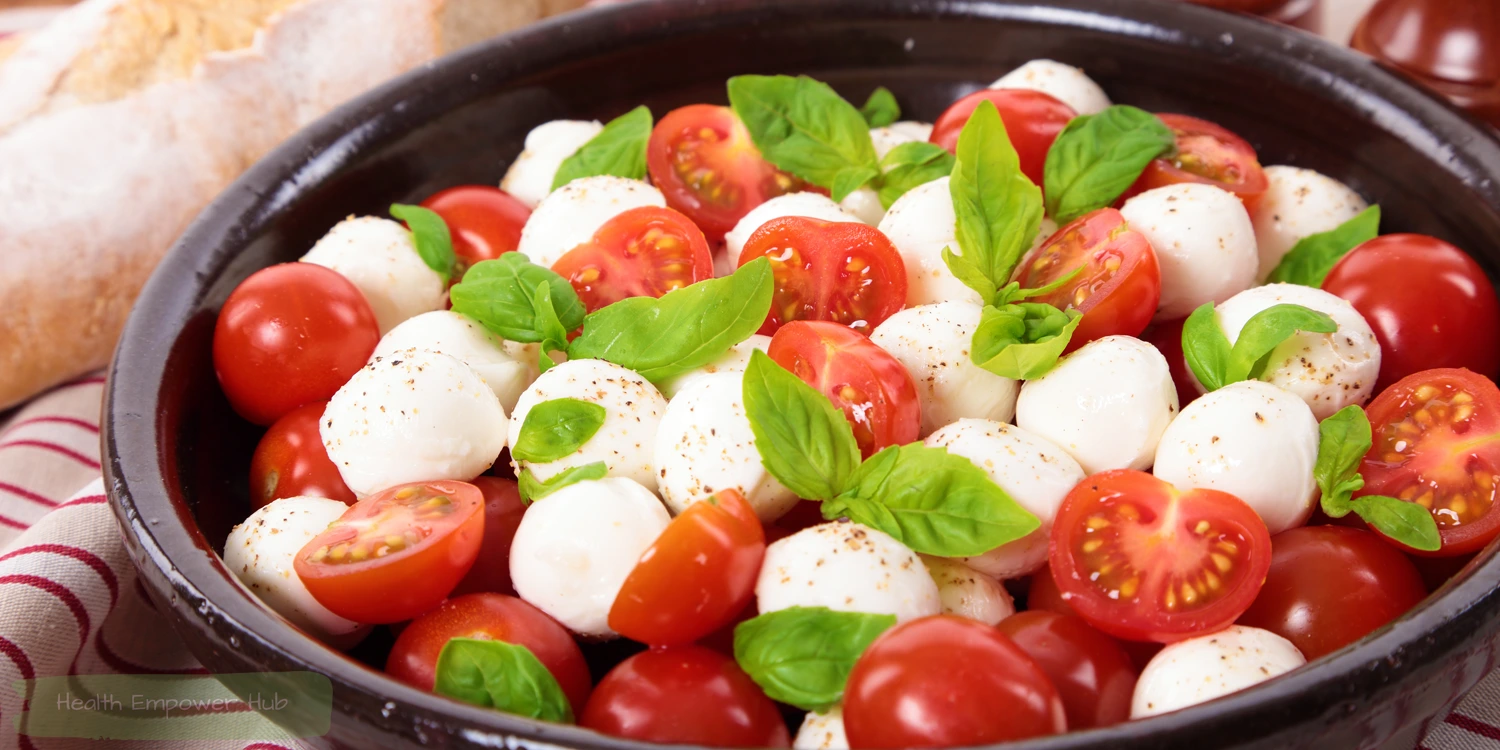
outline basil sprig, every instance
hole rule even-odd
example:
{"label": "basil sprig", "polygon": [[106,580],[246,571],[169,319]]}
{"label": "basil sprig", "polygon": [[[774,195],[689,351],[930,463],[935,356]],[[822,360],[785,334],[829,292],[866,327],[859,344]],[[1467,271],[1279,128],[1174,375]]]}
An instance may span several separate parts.
{"label": "basil sprig", "polygon": [[869,128],[885,127],[900,119],[900,107],[891,91],[883,86],[879,86],[873,91],[860,109],[860,113],[865,120]]}
{"label": "basil sprig", "polygon": [[762,156],[779,169],[830,190],[834,201],[842,201],[847,195],[880,175],[879,166],[865,117],[826,84],[807,77],[744,75],[729,79],[727,86],[731,107],[745,125]]}
{"label": "basil sprig", "polygon": [[1344,255],[1356,247],[1378,236],[1381,213],[1378,205],[1372,205],[1334,229],[1302,238],[1287,253],[1267,277],[1267,283],[1284,282],[1319,288],[1327,275]]}
{"label": "basil sprig", "polygon": [[898,199],[913,188],[949,175],[955,162],[955,157],[941,146],[925,141],[913,141],[897,145],[883,157],[879,165],[883,173],[878,194],[883,207],[887,209]]}
{"label": "basil sprig", "polygon": [[1114,105],[1094,115],[1084,115],[1073,118],[1059,134],[1046,155],[1044,171],[1047,213],[1061,225],[1095,210],[1110,205],[1136,181],[1151,161],[1175,148],[1175,134],[1154,114],[1126,105]]}
{"label": "basil sprig", "polygon": [[406,223],[412,233],[414,245],[418,254],[426,265],[441,276],[445,284],[451,278],[456,261],[450,230],[445,221],[435,212],[422,206],[402,204],[392,204],[389,211],[393,217]]}
{"label": "basil sprig", "polygon": [[553,675],[527,647],[505,641],[464,638],[452,638],[442,647],[436,663],[434,692],[473,704],[533,718],[562,723],[573,723],[574,716],[566,695]]}
{"label": "basil sprig", "polygon": [[976,329],[971,342],[971,360],[986,370],[1004,377],[1020,380],[1038,378],[1055,366],[1081,321],[1081,314],[1072,308],[1063,311],[1047,303],[1014,303],[1000,307],[988,306],[983,310],[980,324]]}
{"label": "basil sprig", "polygon": [[759,350],[754,350],[742,380],[744,404],[762,461],[769,472],[800,497],[812,500],[830,500],[843,491],[860,463],[860,451],[851,427],[843,413],[827,398]]}
{"label": "basil sprig", "polygon": [[476,320],[492,332],[510,341],[542,344],[539,364],[544,372],[552,363],[546,352],[566,350],[568,333],[584,323],[585,307],[568,281],[550,269],[531,263],[522,253],[512,252],[474,265],[466,272],[462,281],[449,291],[453,310]]}
{"label": "basil sprig", "polygon": [[529,468],[522,470],[518,478],[518,491],[523,502],[527,504],[543,498],[573,484],[583,481],[602,479],[608,475],[608,466],[601,461],[567,469],[546,480],[539,480]]}
{"label": "basil sprig", "polygon": [[640,180],[647,174],[646,151],[654,120],[647,106],[640,106],[605,124],[604,129],[561,163],[555,175],[551,189],[555,190],[574,180],[586,177],[608,175]]}
{"label": "basil sprig", "polygon": [[893,615],[835,611],[822,607],[792,607],[760,615],[737,625],[734,632],[734,656],[742,670],[772,699],[811,711],[821,711],[838,704],[842,698],[849,675],[858,659],[877,637],[896,623]]}
{"label": "basil sprig", "polygon": [[1321,495],[1321,504],[1324,514],[1339,519],[1352,511],[1385,536],[1414,549],[1435,552],[1442,547],[1440,533],[1430,511],[1416,503],[1380,495],[1352,496],[1366,484],[1357,469],[1372,445],[1372,432],[1368,417],[1358,405],[1350,405],[1330,416],[1319,425],[1320,441],[1314,473]]}
{"label": "basil sprig", "polygon": [[1277,304],[1260,311],[1246,322],[1232,346],[1220,325],[1212,302],[1207,302],[1195,310],[1184,322],[1182,337],[1184,359],[1201,385],[1211,392],[1231,383],[1260,378],[1269,365],[1269,355],[1281,344],[1299,331],[1329,334],[1337,331],[1337,323],[1327,314],[1294,304]]}
{"label": "basil sprig", "polygon": [[513,458],[522,461],[543,463],[557,460],[575,452],[598,431],[605,421],[607,410],[598,404],[571,398],[558,398],[541,402],[528,411],[511,451]]}

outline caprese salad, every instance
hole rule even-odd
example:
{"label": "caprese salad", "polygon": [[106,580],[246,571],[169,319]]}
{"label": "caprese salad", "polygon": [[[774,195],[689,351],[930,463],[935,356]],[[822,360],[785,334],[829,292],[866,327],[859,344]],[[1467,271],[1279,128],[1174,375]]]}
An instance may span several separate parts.
{"label": "caprese salad", "polygon": [[1494,496],[1500,465],[1500,306],[1486,273],[1461,250],[1430,236],[1379,233],[1380,208],[1335,178],[1295,166],[1262,166],[1249,141],[1211,121],[1116,104],[1079,68],[1037,59],[954,103],[932,124],[901,119],[896,97],[878,88],[860,108],[810,77],[745,75],[727,82],[727,105],[693,104],[656,119],[642,106],[609,122],[551,121],[535,128],[499,186],[465,185],[336,224],[297,261],[254,272],[227,298],[216,324],[213,359],[227,401],[248,421],[269,427],[250,461],[253,514],[228,535],[223,561],[267,606],[334,648],[350,648],[375,627],[397,631],[384,670],[406,684],[481,706],[652,742],[732,747],[881,748],[968,746],[1113,724],[1176,710],[1260,683],[1354,642],[1405,612],[1500,531]]}

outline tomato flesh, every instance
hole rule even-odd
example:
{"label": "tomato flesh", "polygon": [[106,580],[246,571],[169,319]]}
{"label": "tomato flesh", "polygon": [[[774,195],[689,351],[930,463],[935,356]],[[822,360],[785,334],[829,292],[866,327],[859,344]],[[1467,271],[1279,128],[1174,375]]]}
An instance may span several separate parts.
{"label": "tomato flesh", "polygon": [[1212,185],[1233,193],[1251,210],[1269,185],[1254,148],[1240,136],[1212,122],[1185,115],[1164,113],[1157,116],[1176,136],[1175,152],[1151,161],[1136,182],[1122,197],[1122,201],[1134,195],[1148,190],[1173,184],[1196,183]]}
{"label": "tomato flesh", "polygon": [[995,105],[1017,155],[1021,171],[1037,186],[1043,185],[1046,154],[1059,133],[1078,114],[1070,107],[1049,94],[1027,89],[984,89],[963,97],[948,107],[935,122],[929,141],[955,153],[961,130],[982,101],[990,101]]}
{"label": "tomato flesh", "polygon": [[1093,628],[1076,615],[1036,610],[1017,613],[999,622],[996,627],[1032,658],[1051,680],[1064,704],[1069,730],[1077,730],[1113,725],[1129,719],[1131,702],[1138,674],[1128,655],[1113,638]]}
{"label": "tomato flesh", "polygon": [[490,476],[482,476],[469,481],[482,492],[484,500],[484,534],[473,566],[451,593],[455,597],[462,594],[483,592],[515,594],[510,574],[509,555],[515,533],[519,526],[526,507],[520,497],[517,483],[513,480]]}
{"label": "tomato flesh", "polygon": [[590,241],[571,250],[553,264],[553,270],[569,280],[590,313],[629,296],[660,297],[669,292],[713,277],[713,262],[704,234],[683,214],[668,208],[648,206],[628,210],[610,219],[598,230]]}
{"label": "tomato flesh", "polygon": [[498,258],[501,254],[517,250],[522,229],[532,212],[522,202],[500,189],[489,185],[462,185],[440,191],[423,200],[421,205],[437,213],[449,227],[458,264],[453,275],[454,280],[461,279],[465,270],[480,261]]}
{"label": "tomato flesh", "polygon": [[277,499],[300,496],[325,497],[353,505],[357,498],[344,482],[336,466],[328,456],[319,432],[319,423],[327,402],[319,401],[297,408],[278,419],[260,440],[250,461],[251,507],[257,509]]}
{"label": "tomato flesh", "polygon": [[878,229],[856,222],[827,222],[806,217],[782,217],[765,223],[747,239],[737,264],[742,266],[759,257],[769,257],[775,276],[775,292],[767,319],[759,333],[773,335],[781,326],[793,321],[831,321],[866,334],[906,305],[907,279],[904,264],[893,244]]}

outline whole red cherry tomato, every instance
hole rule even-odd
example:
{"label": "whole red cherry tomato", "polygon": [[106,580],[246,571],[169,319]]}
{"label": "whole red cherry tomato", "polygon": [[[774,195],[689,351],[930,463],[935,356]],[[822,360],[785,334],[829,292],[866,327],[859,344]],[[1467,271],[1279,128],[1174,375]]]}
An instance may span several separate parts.
{"label": "whole red cherry tomato", "polygon": [[511,546],[526,506],[522,501],[515,481],[492,476],[482,476],[469,481],[482,492],[484,499],[484,535],[473,566],[452,592],[451,596],[483,592],[514,594],[510,573],[509,556]]}
{"label": "whole red cherry tomato", "polygon": [[458,264],[453,275],[454,280],[460,279],[467,268],[480,261],[494,259],[518,247],[521,231],[532,212],[524,204],[499,188],[487,185],[462,185],[443,190],[428,197],[421,205],[439,214],[449,227]]}
{"label": "whole red cherry tomato", "polygon": [[319,401],[297,408],[277,420],[260,440],[251,459],[250,476],[252,508],[257,509],[277,499],[300,496],[328,497],[352,505],[357,498],[344,482],[337,468],[329,458],[320,436],[318,424],[327,402]]}
{"label": "whole red cherry tomato", "polygon": [[944,111],[935,122],[929,141],[955,153],[960,133],[982,100],[994,103],[1018,157],[1021,170],[1035,185],[1042,186],[1046,154],[1059,133],[1077,114],[1071,107],[1052,96],[1038,91],[1023,89],[984,89],[961,98]]}
{"label": "whole red cherry tomato", "polygon": [[1006,617],[996,627],[1037,662],[1058,690],[1066,711],[1068,728],[1074,730],[1106,726],[1129,720],[1132,696],[1138,674],[1125,650],[1111,637],[1093,628],[1077,616],[1040,610],[1031,610]]}

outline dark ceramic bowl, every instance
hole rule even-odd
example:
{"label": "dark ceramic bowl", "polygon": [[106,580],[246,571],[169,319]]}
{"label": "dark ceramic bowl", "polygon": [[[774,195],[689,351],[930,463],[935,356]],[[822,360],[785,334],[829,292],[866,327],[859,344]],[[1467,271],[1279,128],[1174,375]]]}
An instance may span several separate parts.
{"label": "dark ceramic bowl", "polygon": [[[724,79],[738,73],[808,73],[860,101],[878,83],[893,89],[908,115],[930,120],[950,102],[1030,58],[1051,57],[1084,67],[1118,102],[1210,118],[1249,138],[1266,163],[1309,166],[1347,182],[1385,210],[1385,230],[1431,233],[1470,250],[1493,275],[1500,264],[1500,145],[1472,121],[1367,60],[1300,32],[1175,2],[1072,0],[1038,3],[941,0],[658,0],[563,17],[436,62],[366,95],[306,129],[252,168],[197,220],[151,280],[134,311],[111,369],[104,441],[109,493],[146,586],[199,659],[214,672],[309,669],[330,675],[335,689],[332,743],[357,747],[557,745],[644,750],[647,746],[471,707],[398,684],[378,672],[381,643],[346,658],[298,632],[237,586],[217,555],[231,525],[248,515],[246,464],[259,432],[233,415],[217,388],[209,352],[216,311],[231,290],[253,270],[298,257],[331,226],[350,213],[383,214],[386,206],[462,182],[496,183],[532,126],[557,117],[607,118],[645,101],[659,115],[681,104],[724,101]],[[1491,548],[1465,572],[1398,622],[1304,669],[1213,703],[1139,722],[1031,742],[1028,748],[1344,748],[1409,743],[1490,668],[1500,622],[1500,564]]]}

